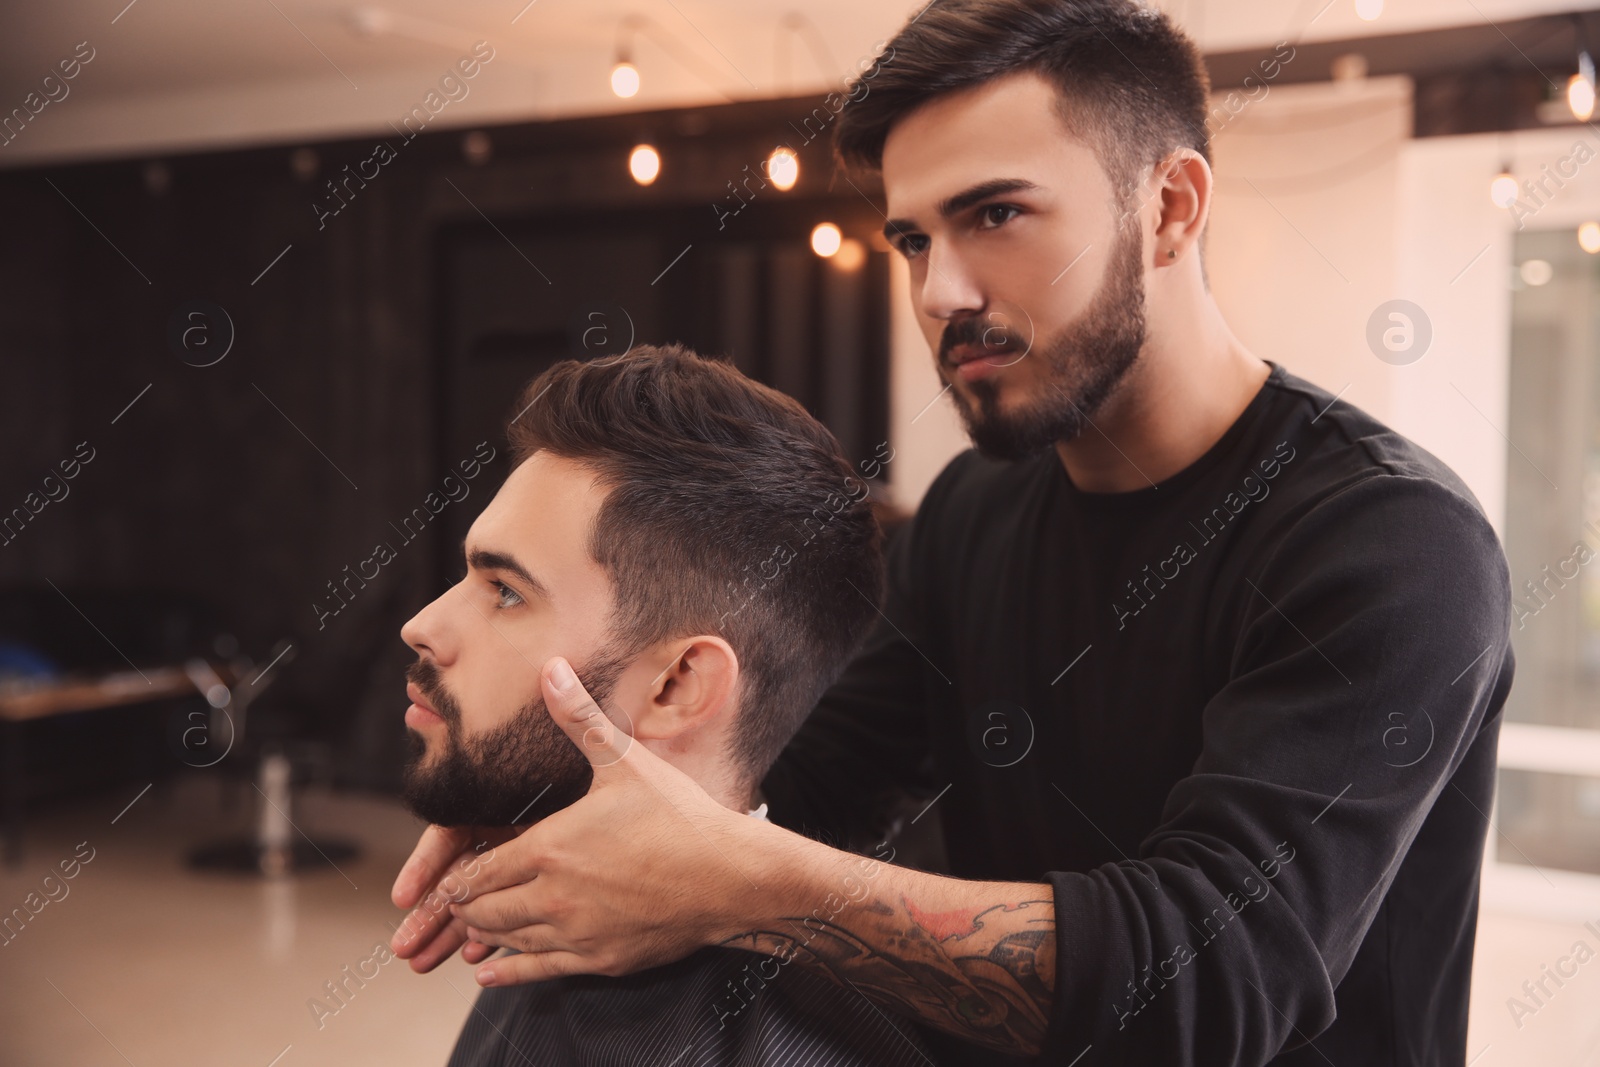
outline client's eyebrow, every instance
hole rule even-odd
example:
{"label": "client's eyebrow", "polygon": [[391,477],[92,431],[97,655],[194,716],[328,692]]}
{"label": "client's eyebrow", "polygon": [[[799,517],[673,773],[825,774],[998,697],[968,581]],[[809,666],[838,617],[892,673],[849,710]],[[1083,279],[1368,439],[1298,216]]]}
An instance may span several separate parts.
{"label": "client's eyebrow", "polygon": [[545,585],[536,578],[514,557],[506,553],[477,547],[468,553],[464,539],[462,546],[468,564],[473,568],[479,570],[494,570],[509,574],[517,578],[529,591],[546,600],[551,599],[549,591]]}

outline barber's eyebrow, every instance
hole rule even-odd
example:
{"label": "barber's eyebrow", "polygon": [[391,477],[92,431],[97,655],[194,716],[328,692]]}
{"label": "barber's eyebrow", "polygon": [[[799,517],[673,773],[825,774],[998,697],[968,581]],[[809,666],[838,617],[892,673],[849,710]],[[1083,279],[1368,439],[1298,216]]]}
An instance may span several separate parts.
{"label": "barber's eyebrow", "polygon": [[507,553],[489,549],[477,548],[467,552],[465,538],[462,543],[462,550],[469,565],[474,569],[499,571],[516,577],[529,591],[546,600],[551,599],[548,588],[514,557]]}
{"label": "barber's eyebrow", "polygon": [[[1021,178],[995,178],[976,184],[941,201],[936,207],[941,218],[949,218],[974,205],[997,195],[1039,188],[1034,182]],[[883,229],[884,238],[891,239],[905,231],[918,229],[917,222],[907,218],[888,219]]]}

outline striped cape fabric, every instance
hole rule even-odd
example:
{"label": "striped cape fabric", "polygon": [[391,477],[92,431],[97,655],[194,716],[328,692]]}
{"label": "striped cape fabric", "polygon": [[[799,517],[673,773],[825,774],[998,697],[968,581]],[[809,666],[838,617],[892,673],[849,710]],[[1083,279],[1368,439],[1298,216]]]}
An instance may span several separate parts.
{"label": "striped cape fabric", "polygon": [[705,948],[678,962],[624,977],[572,976],[528,984],[482,990],[448,1060],[448,1067],[775,1067],[928,1067],[934,1063],[914,1024],[878,1008],[859,992],[796,964],[782,965],[778,959],[735,949]]}

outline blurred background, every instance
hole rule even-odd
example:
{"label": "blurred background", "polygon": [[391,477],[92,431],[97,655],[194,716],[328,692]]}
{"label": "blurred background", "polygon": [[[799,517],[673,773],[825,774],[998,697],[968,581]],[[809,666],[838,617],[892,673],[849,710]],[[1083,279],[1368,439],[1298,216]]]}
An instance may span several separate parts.
{"label": "blurred background", "polygon": [[[512,0],[368,5],[282,0],[225,6],[179,0],[13,6],[0,17],[0,720],[6,862],[0,877],[0,1061],[8,1064],[443,1063],[477,988],[459,960],[422,979],[374,956],[399,920],[387,890],[420,827],[392,798],[404,741],[401,623],[458,576],[460,537],[508,471],[502,431],[520,386],[552,362],[673,339],[718,354],[805,403],[861,462],[895,449],[873,489],[886,517],[906,514],[964,440],[910,311],[903,266],[884,246],[878,186],[834,172],[829,143],[843,88],[917,8],[900,0]],[[1600,409],[1600,141],[1593,120],[1600,10],[1552,0],[1161,0],[1208,57],[1217,186],[1206,255],[1216,299],[1245,345],[1385,420],[1460,471],[1504,537],[1515,586],[1517,666],[1485,872],[1469,1054],[1474,1064],[1600,1064],[1600,818]]]}

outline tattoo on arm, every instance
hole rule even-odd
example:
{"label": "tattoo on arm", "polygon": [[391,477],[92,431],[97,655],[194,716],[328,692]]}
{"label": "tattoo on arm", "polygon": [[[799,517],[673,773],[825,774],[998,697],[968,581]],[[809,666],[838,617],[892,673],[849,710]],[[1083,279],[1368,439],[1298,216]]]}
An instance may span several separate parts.
{"label": "tattoo on arm", "polygon": [[966,1040],[1013,1054],[1037,1054],[1047,1030],[1055,977],[1055,911],[1051,899],[1023,899],[1013,903],[961,907],[948,911],[926,911],[900,894],[892,903],[881,898],[862,899],[844,922],[845,899],[831,894],[826,904],[809,915],[785,918],[780,929],[752,931],[724,941],[723,945],[778,957],[784,964],[796,960],[879,1003]]}

